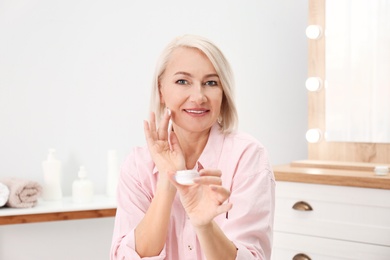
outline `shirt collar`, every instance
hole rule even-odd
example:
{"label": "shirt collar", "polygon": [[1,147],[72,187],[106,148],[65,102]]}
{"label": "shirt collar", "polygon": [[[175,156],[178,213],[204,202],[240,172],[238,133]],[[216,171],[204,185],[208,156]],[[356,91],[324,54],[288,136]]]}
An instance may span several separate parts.
{"label": "shirt collar", "polygon": [[203,151],[198,160],[198,162],[202,167],[203,168],[217,168],[222,149],[224,139],[224,135],[219,124],[215,123],[212,127],[210,131],[209,137],[206,145]]}

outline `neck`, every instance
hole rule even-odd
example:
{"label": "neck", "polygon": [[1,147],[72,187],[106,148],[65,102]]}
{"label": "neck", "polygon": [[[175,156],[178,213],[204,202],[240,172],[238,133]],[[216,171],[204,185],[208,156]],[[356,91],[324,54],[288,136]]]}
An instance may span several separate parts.
{"label": "neck", "polygon": [[193,169],[197,162],[207,143],[210,132],[210,129],[203,132],[188,132],[181,129],[180,130],[176,128],[175,133],[178,139],[185,158],[186,164],[186,169]]}

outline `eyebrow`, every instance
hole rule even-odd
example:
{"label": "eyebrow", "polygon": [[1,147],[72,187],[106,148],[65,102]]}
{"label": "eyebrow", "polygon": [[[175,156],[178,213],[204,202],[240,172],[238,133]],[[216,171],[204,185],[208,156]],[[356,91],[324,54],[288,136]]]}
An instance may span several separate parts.
{"label": "eyebrow", "polygon": [[[192,74],[191,74],[187,72],[179,71],[174,74],[175,75],[183,75],[187,76],[192,77]],[[214,73],[212,74],[208,74],[203,78],[218,77],[219,79],[219,75]]]}

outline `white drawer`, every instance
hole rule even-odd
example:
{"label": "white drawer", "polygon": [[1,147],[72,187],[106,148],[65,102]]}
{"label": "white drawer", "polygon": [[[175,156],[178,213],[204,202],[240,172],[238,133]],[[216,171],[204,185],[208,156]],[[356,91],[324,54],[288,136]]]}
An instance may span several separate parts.
{"label": "white drawer", "polygon": [[302,253],[314,260],[328,260],[347,259],[370,260],[388,260],[390,255],[390,247],[366,244],[344,241],[328,239],[323,238],[277,232],[274,232],[274,245],[271,260],[286,260],[293,259],[294,256]]}
{"label": "white drawer", "polygon": [[[287,232],[308,235],[373,244],[386,246],[390,246],[390,190],[383,190],[347,187],[284,182],[277,182],[276,190],[275,231]],[[299,211],[292,208],[297,201],[305,201],[312,207],[312,211]]]}

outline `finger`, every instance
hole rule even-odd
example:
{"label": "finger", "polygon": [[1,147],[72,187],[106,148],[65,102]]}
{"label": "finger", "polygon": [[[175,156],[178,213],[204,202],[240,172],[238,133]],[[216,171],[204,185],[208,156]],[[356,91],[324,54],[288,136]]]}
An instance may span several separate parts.
{"label": "finger", "polygon": [[163,117],[160,123],[158,130],[158,138],[161,140],[167,140],[168,138],[168,129],[169,121],[171,117],[170,113],[168,108],[167,108],[164,113]]}
{"label": "finger", "polygon": [[148,121],[144,120],[144,132],[145,138],[148,144],[148,145],[151,144],[152,141],[153,143],[153,139],[151,134],[149,125]]}
{"label": "finger", "polygon": [[149,118],[149,127],[151,136],[153,139],[154,140],[158,140],[158,138],[156,130],[156,123],[155,116],[154,112],[151,112]]}
{"label": "finger", "polygon": [[218,169],[203,169],[199,171],[200,175],[203,176],[214,176],[218,177],[222,176],[222,172]]}
{"label": "finger", "polygon": [[209,185],[210,189],[215,193],[217,201],[221,204],[227,200],[230,196],[230,191],[223,187],[218,185]]}
{"label": "finger", "polygon": [[182,153],[181,147],[177,138],[176,134],[173,132],[171,132],[170,137],[170,146],[172,147],[170,147],[172,151],[174,151],[178,153]]}
{"label": "finger", "polygon": [[229,202],[230,203],[225,203],[221,205],[218,207],[217,208],[217,213],[218,215],[224,213],[225,213],[231,210],[233,206],[233,204]]}
{"label": "finger", "polygon": [[220,177],[212,176],[207,176],[203,175],[203,176],[194,179],[194,182],[198,184],[207,185],[216,185],[220,186],[222,185],[222,181]]}

